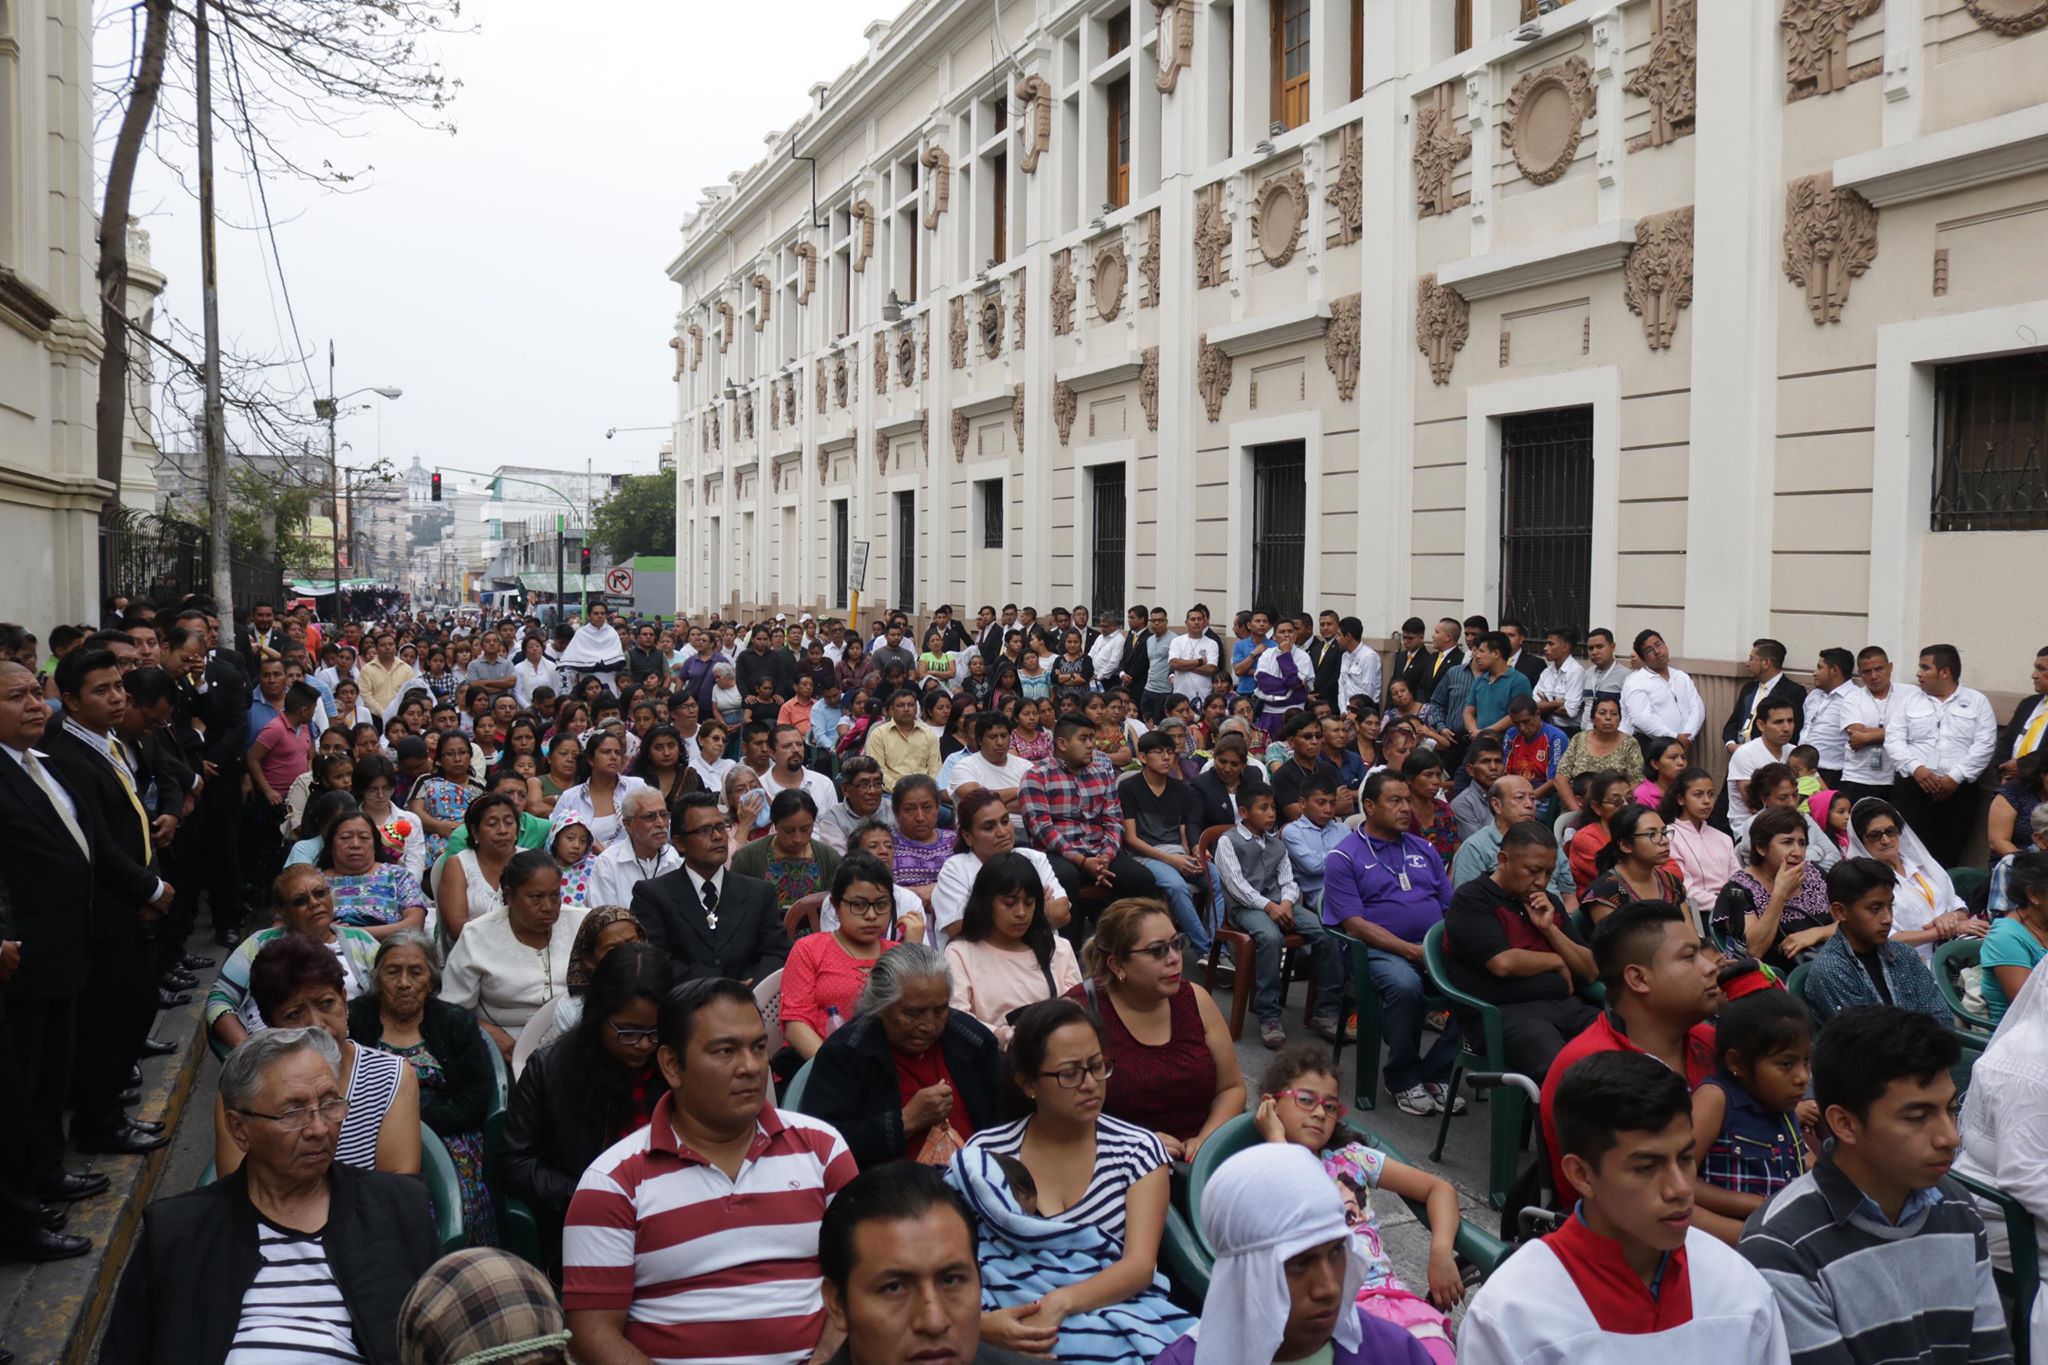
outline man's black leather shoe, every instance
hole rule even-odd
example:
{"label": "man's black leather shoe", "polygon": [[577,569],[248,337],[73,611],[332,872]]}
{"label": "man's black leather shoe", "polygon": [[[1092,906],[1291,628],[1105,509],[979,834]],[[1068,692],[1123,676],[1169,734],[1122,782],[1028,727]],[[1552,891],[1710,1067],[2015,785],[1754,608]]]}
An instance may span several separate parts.
{"label": "man's black leather shoe", "polygon": [[44,1187],[41,1192],[43,1200],[71,1202],[93,1197],[106,1191],[110,1185],[110,1179],[106,1174],[97,1172],[87,1173],[66,1171],[54,1184]]}
{"label": "man's black leather shoe", "polygon": [[161,974],[159,980],[160,987],[174,991],[183,991],[195,989],[198,984],[197,978],[181,969],[173,968]]}
{"label": "man's black leather shoe", "polygon": [[147,1134],[129,1125],[125,1125],[116,1132],[91,1138],[74,1138],[74,1145],[81,1153],[106,1155],[144,1155],[167,1145],[171,1138],[166,1133]]}
{"label": "man's black leather shoe", "polygon": [[25,1238],[0,1247],[0,1260],[40,1263],[73,1258],[84,1255],[92,1249],[92,1242],[88,1238],[52,1232],[38,1228]]}
{"label": "man's black leather shoe", "polygon": [[230,927],[216,930],[214,938],[215,943],[228,952],[232,952],[241,944],[243,936],[237,928]]}
{"label": "man's black leather shoe", "polygon": [[216,962],[215,958],[198,954],[187,953],[180,958],[177,965],[184,970],[190,972],[196,972],[212,968]]}
{"label": "man's black leather shoe", "polygon": [[140,1050],[143,1057],[160,1057],[174,1054],[178,1049],[178,1044],[174,1042],[164,1041],[151,1037],[145,1039]]}
{"label": "man's black leather shoe", "polygon": [[61,1204],[41,1203],[38,1209],[38,1223],[44,1230],[52,1232],[61,1232],[68,1221],[68,1209]]}
{"label": "man's black leather shoe", "polygon": [[158,1002],[157,1007],[160,1011],[178,1008],[190,1003],[191,995],[182,993],[175,993],[160,987],[158,994]]}
{"label": "man's black leather shoe", "polygon": [[165,1126],[162,1121],[141,1119],[130,1116],[127,1121],[130,1127],[147,1135],[153,1136],[163,1132]]}

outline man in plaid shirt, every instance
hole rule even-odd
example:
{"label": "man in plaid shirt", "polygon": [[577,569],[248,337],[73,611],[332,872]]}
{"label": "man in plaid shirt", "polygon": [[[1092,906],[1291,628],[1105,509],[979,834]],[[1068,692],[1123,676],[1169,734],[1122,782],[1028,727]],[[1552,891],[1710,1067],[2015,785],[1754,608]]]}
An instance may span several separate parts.
{"label": "man in plaid shirt", "polygon": [[1019,784],[1019,800],[1029,840],[1044,852],[1070,901],[1089,888],[1100,888],[1112,898],[1157,894],[1157,884],[1141,862],[1122,848],[1123,813],[1116,792],[1117,773],[1095,749],[1095,727],[1083,717],[1071,716],[1058,722],[1052,755],[1034,765]]}

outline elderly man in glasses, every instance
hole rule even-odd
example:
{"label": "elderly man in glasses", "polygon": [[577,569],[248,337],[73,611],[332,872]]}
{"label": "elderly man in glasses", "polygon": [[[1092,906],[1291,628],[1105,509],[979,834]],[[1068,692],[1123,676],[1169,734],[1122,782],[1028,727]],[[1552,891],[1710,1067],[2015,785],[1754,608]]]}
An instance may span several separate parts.
{"label": "elderly man in glasses", "polygon": [[613,841],[593,862],[585,903],[591,906],[625,906],[631,903],[634,890],[641,882],[675,871],[683,866],[683,856],[670,844],[671,818],[660,792],[649,786],[628,791],[621,806],[622,821],[627,839]]}
{"label": "elderly man in glasses", "polygon": [[227,1359],[340,1359],[392,1365],[398,1360],[397,1315],[406,1294],[437,1256],[425,1188],[414,1178],[361,1171],[334,1160],[346,1106],[337,1044],[322,1028],[268,1029],[244,1042],[226,1061],[219,1083],[228,1131],[245,1156],[240,1169],[212,1185],[150,1206],[122,1280],[99,1359],[124,1365],[147,1362],[216,1364]]}

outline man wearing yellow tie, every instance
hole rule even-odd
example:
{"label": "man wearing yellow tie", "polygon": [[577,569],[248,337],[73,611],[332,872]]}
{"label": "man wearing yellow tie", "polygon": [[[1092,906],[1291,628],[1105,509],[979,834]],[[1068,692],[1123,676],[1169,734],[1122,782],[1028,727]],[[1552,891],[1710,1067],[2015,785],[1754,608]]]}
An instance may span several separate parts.
{"label": "man wearing yellow tie", "polygon": [[[64,708],[63,723],[49,727],[43,742],[49,766],[80,805],[89,805],[109,847],[94,850],[122,867],[124,876],[97,879],[87,922],[88,976],[77,1014],[71,1137],[81,1152],[140,1155],[165,1144],[169,1137],[155,1125],[129,1117],[121,1101],[159,1005],[155,946],[150,927],[172,901],[172,889],[157,876],[156,835],[141,795],[154,779],[143,757],[116,734],[129,703],[118,658],[109,650],[80,649],[62,661],[54,677]],[[146,901],[131,889],[138,884],[154,887]]]}
{"label": "man wearing yellow tie", "polygon": [[2032,695],[2023,699],[2016,708],[2005,733],[2005,757],[2001,767],[2001,780],[2009,782],[2015,777],[2019,759],[2048,745],[2048,646],[2037,653],[2032,666]]}

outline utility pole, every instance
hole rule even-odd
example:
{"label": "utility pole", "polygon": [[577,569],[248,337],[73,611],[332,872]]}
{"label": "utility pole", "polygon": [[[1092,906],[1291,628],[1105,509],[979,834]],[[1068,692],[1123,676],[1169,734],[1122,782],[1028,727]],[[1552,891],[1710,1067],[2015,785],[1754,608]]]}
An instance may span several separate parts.
{"label": "utility pole", "polygon": [[[329,353],[329,394],[324,401],[329,440],[330,475],[332,564],[335,592],[333,621],[338,625],[342,620],[342,563],[340,518],[341,514],[340,485],[336,432],[338,413],[335,384],[335,347],[330,338]],[[315,400],[316,416],[323,405],[321,400]]]}
{"label": "utility pole", "polygon": [[[204,418],[212,590],[221,618],[234,622],[232,567],[229,542],[229,496],[220,360],[209,30],[206,0],[194,0],[197,126],[204,336]],[[105,230],[125,232],[125,224],[113,224]]]}
{"label": "utility pole", "polygon": [[566,520],[564,514],[557,514],[557,562],[556,625],[561,624],[564,619],[563,603],[566,547],[565,540]]}

